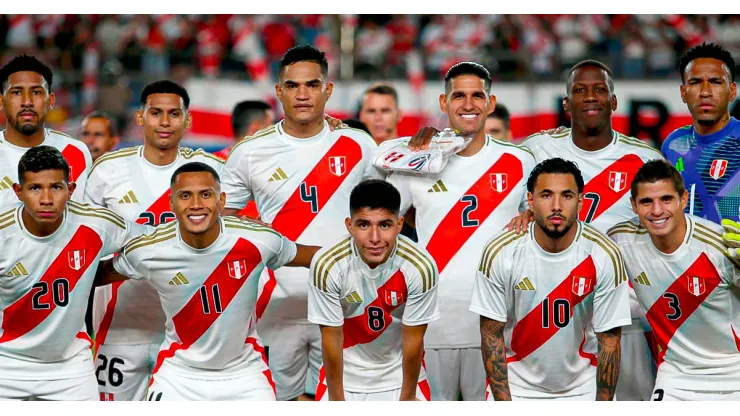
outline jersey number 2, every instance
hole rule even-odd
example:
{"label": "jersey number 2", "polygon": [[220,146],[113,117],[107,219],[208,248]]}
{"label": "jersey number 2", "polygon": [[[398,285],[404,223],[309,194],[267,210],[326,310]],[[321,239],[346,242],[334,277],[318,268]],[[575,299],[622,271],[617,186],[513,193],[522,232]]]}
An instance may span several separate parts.
{"label": "jersey number 2", "polygon": [[462,227],[475,227],[479,226],[479,220],[470,218],[470,214],[475,211],[478,207],[478,200],[476,195],[464,195],[460,201],[469,204],[462,210]]}

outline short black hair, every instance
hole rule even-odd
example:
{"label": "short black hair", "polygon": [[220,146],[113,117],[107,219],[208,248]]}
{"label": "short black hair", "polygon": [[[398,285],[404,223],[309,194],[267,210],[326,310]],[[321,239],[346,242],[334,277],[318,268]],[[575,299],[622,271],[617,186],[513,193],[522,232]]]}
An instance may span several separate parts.
{"label": "short black hair", "polygon": [[190,162],[185,164],[184,164],[177,169],[175,171],[171,176],[170,187],[173,186],[178,176],[183,173],[206,172],[210,173],[215,179],[216,183],[220,184],[220,178],[217,172],[210,166],[204,163],[200,162]]}
{"label": "short black hair", "polygon": [[445,81],[445,93],[448,94],[451,90],[451,80],[462,75],[472,75],[477,76],[484,81],[484,88],[487,94],[490,94],[492,81],[490,72],[482,65],[475,62],[465,61],[453,65],[447,72],[444,79]]}
{"label": "short black hair", "polygon": [[730,73],[730,82],[735,82],[735,70],[736,72],[735,62],[730,52],[718,45],[713,43],[703,43],[690,49],[680,57],[678,64],[678,68],[681,77],[682,83],[685,82],[684,75],[687,66],[694,60],[700,58],[709,58],[722,61],[727,67]]}
{"label": "short black hair", "polygon": [[681,197],[686,190],[683,178],[678,170],[666,160],[662,159],[655,159],[643,164],[638,170],[635,175],[630,186],[631,198],[634,202],[637,198],[638,186],[643,183],[654,183],[663,180],[669,180],[673,185],[675,190]]}
{"label": "short black hair", "polygon": [[568,73],[566,84],[566,91],[568,95],[570,95],[572,84],[572,79],[575,71],[581,68],[590,66],[591,67],[596,67],[606,72],[607,76],[607,84],[610,90],[610,93],[613,94],[615,90],[614,81],[613,82],[614,75],[610,68],[605,64],[599,61],[591,59],[587,59],[579,62],[572,66]]}
{"label": "short black hair", "polygon": [[383,83],[375,83],[366,89],[363,94],[363,98],[368,94],[372,93],[382,95],[388,95],[392,97],[397,106],[399,102],[398,95],[397,91],[392,85]]}
{"label": "short black hair", "polygon": [[104,119],[104,120],[108,121],[108,126],[109,134],[112,138],[118,135],[116,122],[111,116],[106,113],[102,111],[94,111],[89,114],[85,116],[83,120],[88,120],[94,118]]}
{"label": "short black hair", "polygon": [[507,107],[503,104],[497,102],[494,111],[489,114],[486,118],[494,118],[501,119],[506,129],[509,129],[510,123],[510,113]]}
{"label": "short black hair", "polygon": [[246,100],[236,104],[231,113],[231,121],[232,131],[235,137],[239,137],[243,136],[248,128],[254,121],[264,117],[266,111],[270,110],[272,107],[266,102],[258,100]]}
{"label": "short black hair", "polygon": [[69,183],[69,167],[68,163],[62,155],[60,151],[54,147],[46,145],[41,145],[28,149],[20,159],[18,166],[18,174],[19,182],[21,186],[25,183],[25,172],[32,172],[36,173],[47,170],[62,170],[65,183]]}
{"label": "short black hair", "polygon": [[279,62],[278,76],[282,75],[284,68],[292,64],[299,62],[312,62],[318,64],[321,69],[321,73],[325,80],[328,80],[328,62],[326,58],[325,53],[311,45],[299,45],[291,48],[286,51]]}
{"label": "short black hair", "polygon": [[361,130],[365,132],[369,135],[370,135],[370,131],[364,123],[357,119],[349,118],[351,119],[345,119],[341,120],[344,124],[351,128]]}
{"label": "short black hair", "polygon": [[145,104],[148,97],[153,94],[174,94],[179,96],[182,98],[185,109],[189,109],[190,98],[185,88],[174,82],[169,80],[159,80],[147,84],[143,89],[140,96],[140,101],[142,108]]}
{"label": "short black hair", "polygon": [[581,173],[576,163],[560,158],[551,158],[543,161],[536,165],[530,174],[527,183],[527,188],[528,192],[533,192],[538,178],[542,174],[572,174],[577,184],[578,194],[583,193],[584,187],[584,181]]}
{"label": "short black hair", "polygon": [[379,179],[366,179],[355,186],[350,195],[350,214],[352,215],[359,210],[363,208],[367,208],[372,210],[379,209],[385,209],[395,215],[399,215],[401,200],[401,196],[397,189],[390,183]]}
{"label": "short black hair", "polygon": [[24,54],[16,56],[0,69],[0,88],[3,90],[0,93],[4,93],[8,79],[13,74],[17,72],[26,71],[34,72],[40,74],[47,83],[49,90],[51,89],[53,80],[53,73],[49,66],[45,64],[37,58],[31,55]]}

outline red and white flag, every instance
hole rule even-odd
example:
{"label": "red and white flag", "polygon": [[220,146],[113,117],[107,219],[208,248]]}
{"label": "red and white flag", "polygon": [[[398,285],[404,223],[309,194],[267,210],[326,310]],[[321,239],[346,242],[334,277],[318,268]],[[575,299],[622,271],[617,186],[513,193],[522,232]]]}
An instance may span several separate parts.
{"label": "red and white flag", "polygon": [[626,188],[627,184],[627,177],[628,177],[627,173],[623,172],[609,171],[609,188],[615,192],[619,192]]}
{"label": "red and white flag", "polygon": [[696,277],[688,276],[688,291],[695,296],[700,296],[705,293],[706,288],[705,279],[702,277]]}
{"label": "red and white flag", "polygon": [[384,294],[385,296],[385,303],[391,306],[397,306],[401,304],[405,301],[403,293],[398,292],[394,291],[386,290]]}
{"label": "red and white flag", "polygon": [[574,275],[572,285],[572,292],[578,296],[583,296],[591,291],[592,283],[591,278],[587,277],[575,276]]}
{"label": "red and white flag", "polygon": [[346,170],[346,165],[345,160],[347,159],[343,156],[333,156],[329,158],[329,165],[331,173],[337,176],[343,176]]}
{"label": "red and white flag", "polygon": [[84,267],[85,263],[85,250],[73,250],[68,252],[68,263],[70,268],[74,270],[80,270]]}
{"label": "red and white flag", "polygon": [[231,261],[227,264],[228,270],[230,277],[234,278],[238,280],[247,275],[248,273],[246,265],[246,261],[242,259],[242,260]]}
{"label": "red and white flag", "polygon": [[717,180],[725,175],[726,169],[728,165],[728,161],[721,159],[716,159],[712,161],[710,168],[710,175],[713,179]]}

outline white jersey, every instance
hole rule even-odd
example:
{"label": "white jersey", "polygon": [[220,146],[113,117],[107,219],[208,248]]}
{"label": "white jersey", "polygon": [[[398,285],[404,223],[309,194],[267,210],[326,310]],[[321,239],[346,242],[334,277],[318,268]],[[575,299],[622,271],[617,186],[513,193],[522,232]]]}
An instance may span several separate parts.
{"label": "white jersey", "polygon": [[[69,165],[70,171],[69,182],[76,182],[76,188],[72,196],[75,201],[83,202],[88,173],[93,163],[89,150],[83,142],[56,130],[44,129],[44,140],[41,145],[51,146],[59,150]],[[5,130],[0,136],[0,208],[9,205],[15,205],[19,201],[12,187],[13,183],[18,183],[18,164],[21,158],[29,148],[15,146],[5,140]]]}
{"label": "white jersey", "polygon": [[646,315],[658,342],[658,369],[656,385],[695,391],[740,391],[740,315],[737,311],[740,306],[740,262],[727,257],[722,241],[723,227],[704,219],[687,214],[687,232],[682,244],[674,253],[666,254],[655,248],[645,228],[640,225],[638,218],[617,225],[608,232],[624,252],[627,272],[642,307],[647,311]]}
{"label": "white jersey", "polygon": [[[440,315],[437,298],[437,271],[432,257],[404,236],[399,236],[395,247],[387,261],[371,270],[360,256],[353,239],[346,235],[336,244],[325,247],[314,256],[310,272],[308,307],[308,318],[311,323],[329,326],[343,326],[344,390],[354,393],[375,393],[401,388],[403,379],[402,362],[402,325],[415,326],[427,324],[438,319]],[[423,367],[419,379],[426,379]]]}
{"label": "white jersey", "polygon": [[[287,135],[281,122],[242,140],[231,151],[223,170],[222,189],[227,195],[226,208],[242,209],[251,199],[255,201],[261,219],[290,240],[301,244],[323,246],[334,242],[347,232],[343,220],[349,216],[349,196],[353,188],[364,179],[384,176],[371,164],[377,145],[371,137],[360,130],[341,128],[330,131],[326,122],[322,131],[314,137],[301,139]],[[285,269],[277,271],[267,271],[258,304],[257,316],[280,322],[306,323],[308,280],[307,271],[302,269]]]}
{"label": "white jersey", "polygon": [[154,373],[164,366],[169,370],[188,378],[205,379],[220,379],[235,378],[267,370],[256,344],[248,341],[256,334],[251,324],[256,304],[259,275],[264,267],[279,268],[293,260],[297,251],[296,245],[270,228],[231,217],[221,217],[219,221],[220,235],[210,247],[201,250],[193,248],[181,240],[177,221],[158,226],[154,232],[131,241],[114,261],[115,271],[135,279],[146,279],[157,289],[166,317],[165,338],[157,358]]}
{"label": "white jersey", "polygon": [[407,173],[393,172],[387,180],[398,189],[401,195],[401,212],[405,213],[412,205],[416,210],[415,219],[419,245],[423,247],[432,255],[440,272],[440,283],[439,294],[442,318],[429,326],[425,339],[425,348],[480,348],[479,317],[468,310],[476,268],[484,246],[491,236],[499,233],[522,209],[526,209],[526,182],[535,164],[534,157],[526,148],[497,140],[489,136],[480,151],[474,155],[467,157],[452,155],[441,173],[421,176]]}
{"label": "white jersey", "polygon": [[534,238],[535,223],[530,223],[527,233],[504,232],[490,241],[481,258],[470,310],[488,318],[505,323],[504,332],[509,383],[512,395],[527,397],[557,397],[577,395],[595,387],[598,346],[595,334],[631,324],[627,280],[622,257],[618,247],[603,234],[578,220],[576,238],[567,249],[559,253],[549,253],[542,249]]}
{"label": "white jersey", "polygon": [[[96,161],[91,170],[85,195],[86,201],[111,209],[128,220],[153,226],[172,221],[176,218],[169,205],[171,175],[183,164],[191,162],[201,162],[213,167],[219,175],[224,162],[205,151],[181,147],[174,162],[165,166],[153,165],[144,158],[144,144],[105,154]],[[147,281],[127,281],[96,288],[93,307],[93,324],[96,336],[96,345],[131,345],[157,343],[163,342],[165,318],[155,288]]]}
{"label": "white jersey", "polygon": [[90,294],[100,258],[118,251],[129,241],[147,231],[147,227],[127,222],[112,211],[70,201],[67,206],[61,227],[49,237],[38,237],[31,234],[24,226],[22,218],[23,204],[5,208],[0,215],[0,360],[0,374],[7,379],[60,379],[77,377],[92,373],[94,369],[90,350],[91,341],[86,332],[84,320]]}
{"label": "white jersey", "polygon": [[[661,153],[638,139],[613,131],[613,141],[606,148],[596,151],[588,151],[580,149],[573,142],[570,128],[563,132],[550,135],[546,134],[535,134],[527,138],[523,144],[533,152],[538,163],[550,158],[559,157],[576,163],[583,177],[585,184],[583,196],[584,202],[578,218],[604,233],[617,223],[628,220],[634,216],[630,201],[630,185],[637,171],[646,162],[656,159],[665,159]],[[623,328],[623,333],[637,333],[650,330],[633,290],[630,288],[630,299],[633,322],[628,328]]]}

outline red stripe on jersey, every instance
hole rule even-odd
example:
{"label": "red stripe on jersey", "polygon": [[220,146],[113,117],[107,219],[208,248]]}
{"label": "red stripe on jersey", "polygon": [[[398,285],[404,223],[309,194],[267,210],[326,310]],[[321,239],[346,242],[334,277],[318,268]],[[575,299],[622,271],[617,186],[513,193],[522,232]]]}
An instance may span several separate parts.
{"label": "red stripe on jersey", "polygon": [[91,347],[93,344],[93,343],[89,335],[85,332],[80,331],[76,336],[76,338],[84,340],[88,342]]}
{"label": "red stripe on jersey", "polygon": [[[248,337],[246,340],[246,343],[251,344],[255,351],[261,354],[262,359],[266,366],[268,366],[267,358],[264,347],[258,343],[256,339],[252,337]],[[272,388],[274,393],[276,394],[276,387],[272,377],[270,369],[269,370],[269,366],[263,373],[267,379]]]}
{"label": "red stripe on jersey", "polygon": [[[54,296],[53,292],[63,286],[55,284],[66,280],[69,294],[66,299],[68,303],[74,289],[91,264],[97,259],[103,243],[99,235],[89,227],[81,225],[69,241],[36,284],[18,300],[5,308],[2,320],[3,333],[0,339],[0,343],[13,340],[26,334],[35,328],[42,322],[58,307],[55,300],[61,300],[60,296]],[[77,301],[87,303],[88,295]],[[77,250],[82,254],[76,258],[72,257]],[[37,310],[34,305],[44,308]]]}
{"label": "red stripe on jersey", "polygon": [[[400,269],[392,277],[377,290],[377,297],[369,304],[365,308],[361,315],[350,318],[344,320],[343,329],[344,340],[343,347],[345,349],[360,344],[367,344],[377,339],[389,327],[393,320],[391,312],[402,305],[407,300],[407,289],[405,277]],[[398,295],[402,296],[402,302],[393,305],[386,301],[386,293],[396,292],[398,300]],[[371,328],[371,321],[378,324],[382,323],[381,327],[376,330]],[[375,314],[382,311],[382,321],[380,316]]]}
{"label": "red stripe on jersey", "polygon": [[268,277],[268,281],[266,282],[262,292],[257,301],[256,308],[256,317],[258,321],[262,316],[267,307],[272,294],[277,284],[277,279],[276,279],[274,271],[270,269],[267,269]]}
{"label": "red stripe on jersey", "polygon": [[[162,221],[162,213],[169,213],[173,215],[164,216],[165,223],[175,220],[175,215],[170,210],[169,199],[171,194],[171,190],[169,187],[165,193],[160,196],[145,212],[150,212],[153,216],[153,223],[148,224],[154,226],[159,225]],[[148,219],[140,216],[136,221],[137,223],[142,224],[148,223]]]}
{"label": "red stripe on jersey", "polygon": [[[634,154],[626,154],[610,165],[586,183],[584,189],[584,203],[579,214],[579,219],[585,222],[592,210],[589,222],[593,222],[622,198],[630,189],[631,182],[635,174],[644,163],[640,157]],[[626,175],[623,183],[620,179],[622,174]],[[597,194],[595,198],[586,196],[589,194]]]}
{"label": "red stripe on jersey", "polygon": [[426,401],[431,401],[431,398],[430,387],[427,380],[425,379],[418,383],[418,387]]}
{"label": "red stripe on jersey", "polygon": [[589,353],[583,350],[583,348],[587,339],[585,328],[582,342],[579,346],[579,348],[578,352],[580,356],[589,360],[592,366],[597,366],[598,361],[596,355],[592,353]]}
{"label": "red stripe on jersey", "polygon": [[[504,153],[463,195],[475,196],[478,207],[468,212],[473,206],[471,200],[467,199],[458,201],[450,210],[436,228],[426,247],[438,266],[439,273],[442,273],[447,265],[478,228],[514,189],[523,176],[523,167],[520,159],[510,153]],[[496,191],[503,186],[492,184],[493,174],[505,174],[504,185],[501,192]],[[477,225],[464,225],[463,220],[470,221],[477,221]]]}
{"label": "red stripe on jersey", "polygon": [[321,401],[323,397],[327,391],[327,387],[325,378],[326,378],[324,366],[322,365],[319,372],[319,378],[316,391],[314,401]]}
{"label": "red stripe on jersey", "polygon": [[733,338],[735,341],[737,350],[740,352],[740,339],[737,335],[731,323],[731,329],[733,334]]}
{"label": "red stripe on jersey", "polygon": [[117,296],[119,288],[125,282],[120,281],[112,283],[112,296],[106,307],[105,312],[97,333],[95,335],[95,351],[96,357],[101,345],[104,345],[108,332],[111,326],[114,313],[117,301]]}
{"label": "red stripe on jersey", "polygon": [[646,317],[654,333],[658,343],[659,354],[656,361],[658,365],[662,363],[672,337],[679,328],[700,306],[722,281],[717,270],[708,257],[706,253],[702,253],[687,270],[672,283],[647,311]]}
{"label": "red stripe on jersey", "polygon": [[84,154],[80,149],[70,144],[65,147],[61,152],[62,155],[67,162],[69,166],[70,170],[70,174],[69,181],[74,183],[85,170],[87,166],[86,165]]}
{"label": "red stripe on jersey", "polygon": [[[569,305],[569,318],[572,318],[575,307],[593,292],[596,284],[596,270],[592,257],[588,256],[585,260],[572,270],[569,274],[546,298],[549,302],[539,304],[514,326],[511,339],[511,345],[514,355],[507,358],[507,362],[515,362],[523,359],[538,349],[561,329],[555,323],[555,312],[562,313],[562,308],[558,307],[558,311],[554,311],[556,300],[565,299]],[[574,280],[581,278],[590,279],[590,283],[581,296],[574,291]],[[547,327],[543,327],[543,308],[546,304],[548,308],[548,318]]]}
{"label": "red stripe on jersey", "polygon": [[[356,141],[346,136],[341,136],[337,141],[318,162],[301,183],[305,185],[302,193],[300,185],[285,203],[272,222],[273,228],[292,241],[296,241],[301,235],[342,184],[354,168],[362,159],[362,149]],[[333,158],[344,158],[344,166],[338,166],[335,162],[339,160]],[[312,202],[313,197],[317,199],[315,206]],[[332,172],[342,171],[341,176]],[[316,208],[315,213],[311,208]]]}
{"label": "red stripe on jersey", "polygon": [[[208,314],[204,310],[200,290],[196,291],[186,305],[182,307],[172,319],[173,325],[180,342],[173,342],[168,349],[160,352],[157,359],[153,374],[157,372],[165,359],[173,356],[177,350],[188,348],[200,338],[213,324],[220,315],[215,309],[213,294],[213,287],[217,285],[222,311],[226,311],[227,307],[244,284],[254,269],[262,260],[260,252],[255,245],[245,239],[240,238],[203,284],[208,294]],[[245,261],[248,272],[243,278],[237,279],[230,276],[228,269],[231,262]]]}

